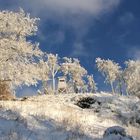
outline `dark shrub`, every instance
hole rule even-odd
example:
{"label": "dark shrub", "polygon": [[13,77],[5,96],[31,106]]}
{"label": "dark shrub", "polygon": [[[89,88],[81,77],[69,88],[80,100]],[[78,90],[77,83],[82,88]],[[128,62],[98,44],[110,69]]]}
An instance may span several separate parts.
{"label": "dark shrub", "polygon": [[93,104],[97,101],[93,98],[91,97],[85,97],[81,98],[78,102],[77,100],[76,106],[77,105],[82,108],[84,109],[85,108],[90,108],[92,104]]}
{"label": "dark shrub", "polygon": [[10,100],[14,99],[14,97],[10,91],[9,89],[10,89],[7,83],[5,82],[0,82],[0,100]]}

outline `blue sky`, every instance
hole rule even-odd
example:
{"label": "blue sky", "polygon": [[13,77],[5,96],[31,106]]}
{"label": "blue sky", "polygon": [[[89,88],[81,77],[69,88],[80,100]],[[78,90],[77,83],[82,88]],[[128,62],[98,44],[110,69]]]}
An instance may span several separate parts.
{"label": "blue sky", "polygon": [[12,10],[17,11],[21,6],[25,11],[30,13],[32,17],[38,17],[41,19],[38,23],[38,27],[39,29],[36,36],[31,38],[34,42],[35,40],[40,43],[40,47],[43,51],[47,51],[49,53],[57,53],[61,57],[67,56],[68,57],[75,57],[80,59],[82,65],[88,70],[89,74],[93,74],[100,90],[107,90],[107,87],[104,85],[102,76],[98,73],[95,64],[95,58],[100,57],[105,59],[109,58],[119,63],[123,67],[123,62],[129,59],[140,59],[140,1],[136,0],[132,1],[133,0],[22,0],[0,0],[0,10]]}

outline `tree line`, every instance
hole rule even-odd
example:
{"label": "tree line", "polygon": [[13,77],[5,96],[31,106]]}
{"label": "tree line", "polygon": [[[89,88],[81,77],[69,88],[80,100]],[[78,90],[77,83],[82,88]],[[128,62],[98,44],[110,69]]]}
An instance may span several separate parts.
{"label": "tree line", "polygon": [[[28,40],[27,38],[36,34],[37,30],[38,30],[37,23],[39,19],[37,18],[31,18],[30,14],[26,14],[21,8],[19,12],[5,11],[0,11],[0,85],[3,86],[7,85],[9,92],[14,91],[17,87],[25,85],[29,86],[32,85],[37,85],[39,81],[41,82],[45,92],[47,92],[47,88],[45,84],[50,78],[52,81],[52,92],[55,93],[55,79],[60,75],[66,76],[67,81],[69,90],[70,92],[70,88],[74,92],[96,92],[97,88],[96,84],[94,80],[93,75],[89,75],[86,69],[80,65],[80,61],[76,58],[69,58],[67,57],[61,58],[56,54],[49,54],[40,50],[39,43],[33,42]],[[111,60],[105,60],[100,58],[96,58],[96,63],[98,70],[102,73],[105,78],[105,82],[109,83],[111,86],[113,95],[116,92],[114,86],[119,87],[119,93],[123,95],[123,89],[125,88],[127,94],[140,94],[140,61],[130,60],[126,62],[126,67],[123,71],[119,64]],[[1,87],[0,92],[3,92]]]}
{"label": "tree line", "polygon": [[[129,95],[130,94],[136,95],[140,97],[140,60],[129,60],[125,62],[125,66],[126,66],[124,69],[119,66],[119,64],[113,61],[108,59],[109,60],[100,59],[102,58],[97,58],[96,60],[96,64],[98,69],[102,74],[105,78],[105,82],[111,85],[112,93],[115,94],[115,92],[117,92],[121,94],[121,95],[125,94]],[[115,90],[116,88],[116,91]]]}

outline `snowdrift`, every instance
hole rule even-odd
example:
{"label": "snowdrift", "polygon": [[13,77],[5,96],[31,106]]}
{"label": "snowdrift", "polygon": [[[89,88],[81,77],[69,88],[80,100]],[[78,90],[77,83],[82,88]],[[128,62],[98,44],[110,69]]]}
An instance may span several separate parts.
{"label": "snowdrift", "polygon": [[[139,115],[139,104],[140,102],[138,98],[134,97],[127,97],[113,96],[109,94],[101,93],[103,94],[78,94],[44,95],[36,96],[23,99],[19,99],[15,101],[0,101],[0,140],[46,140],[104,140],[118,140],[116,135],[112,135],[107,139],[107,137],[103,137],[107,128],[115,126],[123,127],[126,131],[126,136],[121,140],[132,140],[127,135],[131,135],[134,140],[139,140],[140,135],[139,134],[140,129],[139,128],[139,123],[135,121]],[[88,108],[84,108],[79,107],[77,102],[84,98],[94,99],[95,102],[91,101]],[[132,122],[130,120],[131,116],[137,116]]]}

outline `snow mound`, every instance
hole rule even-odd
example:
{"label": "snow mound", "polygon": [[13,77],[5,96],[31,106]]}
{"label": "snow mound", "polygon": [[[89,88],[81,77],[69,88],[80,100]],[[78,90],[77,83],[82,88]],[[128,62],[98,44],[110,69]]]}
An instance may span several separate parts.
{"label": "snow mound", "polygon": [[[104,132],[108,127],[117,126],[121,126],[125,128],[126,132],[139,140],[139,129],[135,134],[128,131],[128,127],[123,125],[119,122],[121,122],[117,111],[118,109],[123,111],[129,113],[130,110],[136,112],[139,110],[138,99],[136,98],[113,96],[109,94],[61,94],[57,95],[43,95],[30,97],[26,98],[18,99],[14,101],[0,101],[0,140],[5,140],[9,139],[14,140],[43,140],[41,139],[48,140],[59,140],[57,139],[66,140],[102,140]],[[76,105],[77,101],[81,100],[81,99],[85,98],[84,102],[89,101],[90,108],[86,109],[85,107],[84,109]],[[112,134],[115,139],[116,135]],[[113,137],[109,135],[108,137]]]}
{"label": "snow mound", "polygon": [[130,136],[126,134],[125,129],[119,126],[114,126],[106,129],[104,134],[103,137],[104,139],[102,140],[132,140],[134,139]]}

